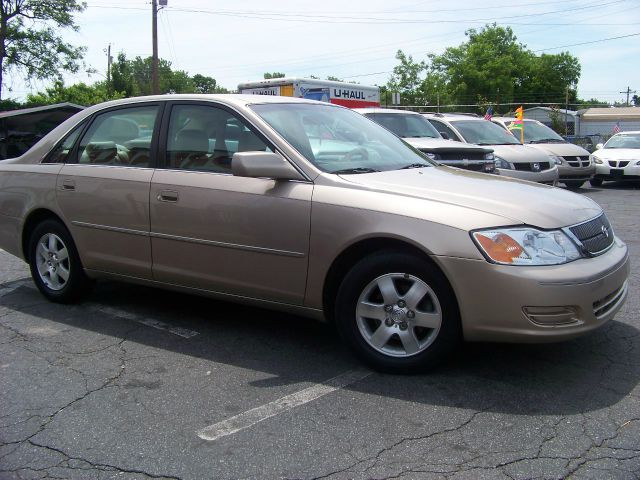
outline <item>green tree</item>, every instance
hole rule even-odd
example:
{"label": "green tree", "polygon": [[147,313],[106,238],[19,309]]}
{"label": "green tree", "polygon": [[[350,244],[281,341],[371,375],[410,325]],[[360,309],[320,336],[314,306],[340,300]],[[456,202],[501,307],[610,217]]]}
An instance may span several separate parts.
{"label": "green tree", "polygon": [[285,73],[279,72],[267,72],[263,74],[264,79],[268,79],[283,78],[286,76]]}
{"label": "green tree", "polygon": [[552,105],[549,113],[549,117],[551,121],[551,128],[557,133],[561,135],[567,135],[568,133],[566,130],[565,116],[561,113],[559,107],[556,105]]}
{"label": "green tree", "polygon": [[[483,109],[486,104],[497,103],[553,102],[564,103],[567,89],[569,87],[569,102],[575,101],[576,97],[575,87],[580,76],[580,65],[578,60],[567,52],[551,55],[545,54],[538,56],[520,43],[510,27],[501,27],[494,24],[488,25],[479,30],[471,29],[465,32],[469,40],[456,47],[448,47],[442,55],[428,55],[427,74],[437,76],[429,81],[436,85],[442,95],[446,96],[452,103],[469,106],[466,110],[475,111]],[[427,93],[433,90],[433,85],[425,84],[422,89]]]}
{"label": "green tree", "polygon": [[192,81],[194,85],[194,89],[195,93],[209,94],[220,93],[228,93],[228,90],[225,88],[217,85],[217,81],[211,77],[197,74],[192,77]]}
{"label": "green tree", "polygon": [[593,98],[585,100],[583,99],[578,99],[574,102],[570,103],[570,107],[576,110],[589,108],[594,107],[609,107],[609,103],[607,101],[603,101]]}
{"label": "green tree", "polygon": [[412,56],[407,56],[402,50],[398,50],[395,57],[400,63],[394,67],[391,77],[386,85],[388,94],[396,92],[400,93],[402,105],[422,105],[426,104],[426,100],[424,92],[421,88],[423,83],[426,66],[425,62],[418,62],[414,61]]}
{"label": "green tree", "polygon": [[[113,89],[124,93],[127,97],[151,94],[152,64],[151,57],[143,58],[139,56],[130,61],[124,53],[120,53],[112,65],[111,79]],[[160,93],[191,93],[197,91],[197,87],[193,79],[186,72],[172,70],[170,61],[159,59],[158,70]]]}
{"label": "green tree", "polygon": [[79,83],[68,86],[64,85],[63,81],[56,81],[52,87],[46,88],[44,92],[27,95],[27,106],[37,106],[68,102],[85,106],[89,106],[106,101],[125,97],[123,92],[108,92],[106,81],[98,82],[92,85],[87,85],[83,83]]}
{"label": "green tree", "polygon": [[19,72],[27,82],[36,79],[42,80],[61,77],[61,71],[78,72],[86,47],[76,47],[64,41],[58,32],[67,28],[78,30],[73,15],[86,9],[86,3],[73,0],[0,0],[0,97],[1,99],[4,74],[14,70]]}

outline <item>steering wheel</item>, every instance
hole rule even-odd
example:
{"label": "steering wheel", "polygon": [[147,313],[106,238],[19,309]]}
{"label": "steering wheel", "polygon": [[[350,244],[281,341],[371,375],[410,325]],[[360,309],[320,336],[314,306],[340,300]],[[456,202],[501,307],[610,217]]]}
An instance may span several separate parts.
{"label": "steering wheel", "polygon": [[366,148],[362,147],[358,147],[345,154],[345,155],[342,159],[342,161],[350,161],[354,159],[355,158],[360,158],[363,160],[368,160],[368,152]]}

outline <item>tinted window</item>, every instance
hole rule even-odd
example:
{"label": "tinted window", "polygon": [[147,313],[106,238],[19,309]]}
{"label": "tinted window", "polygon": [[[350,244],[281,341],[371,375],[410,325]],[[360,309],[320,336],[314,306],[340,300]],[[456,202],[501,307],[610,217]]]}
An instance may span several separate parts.
{"label": "tinted window", "polygon": [[440,138],[438,131],[421,115],[408,114],[376,113],[373,113],[364,115],[378,123],[402,138]]}
{"label": "tinted window", "polygon": [[505,129],[487,120],[478,119],[476,120],[456,120],[450,122],[462,135],[467,142],[482,145],[520,144],[519,141]]}
{"label": "tinted window", "polygon": [[234,153],[245,151],[273,151],[240,119],[235,115],[223,109],[209,106],[195,105],[177,105],[172,108],[167,141],[167,152],[168,168],[207,171],[223,173],[231,173],[231,160]]}
{"label": "tinted window", "polygon": [[[524,120],[524,139],[525,143],[566,143],[566,141],[550,128],[543,124],[533,121]],[[520,129],[514,129],[509,131],[519,140],[520,138]],[[512,125],[513,121],[504,122],[508,128]]]}
{"label": "tinted window", "polygon": [[432,119],[429,119],[429,121],[436,129],[439,133],[443,132],[447,134],[450,140],[459,140],[459,139],[458,135],[454,132],[454,130],[449,127],[445,124]]}
{"label": "tinted window", "polygon": [[83,122],[77,126],[68,134],[66,138],[55,147],[43,163],[66,163],[69,155],[76,141],[86,122]]}
{"label": "tinted window", "polygon": [[85,164],[118,165],[123,166],[146,167],[150,166],[150,152],[152,135],[157,119],[159,106],[143,106],[110,111],[96,116],[88,130],[82,138],[78,151],[78,163]]}

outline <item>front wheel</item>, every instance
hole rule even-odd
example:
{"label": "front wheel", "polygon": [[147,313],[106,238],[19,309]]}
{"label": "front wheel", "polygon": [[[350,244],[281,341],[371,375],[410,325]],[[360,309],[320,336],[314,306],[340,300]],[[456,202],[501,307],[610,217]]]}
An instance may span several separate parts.
{"label": "front wheel", "polygon": [[28,257],[32,277],[37,287],[44,296],[51,301],[59,303],[71,303],[79,300],[89,292],[93,284],[84,272],[74,242],[65,227],[58,221],[51,219],[42,222],[32,232],[29,243]]}
{"label": "front wheel", "polygon": [[565,184],[568,189],[578,189],[584,185],[582,184],[586,183],[584,181],[574,180],[572,181],[564,181],[563,183]]}
{"label": "front wheel", "polygon": [[599,178],[593,178],[589,180],[591,186],[596,187],[600,187],[603,183],[603,179]]}
{"label": "front wheel", "polygon": [[423,258],[393,251],[376,253],[364,258],[353,267],[345,277],[338,291],[335,314],[338,329],[342,337],[352,349],[365,363],[378,370],[397,373],[411,373],[427,370],[442,361],[461,340],[460,318],[456,300],[447,280],[437,267]]}

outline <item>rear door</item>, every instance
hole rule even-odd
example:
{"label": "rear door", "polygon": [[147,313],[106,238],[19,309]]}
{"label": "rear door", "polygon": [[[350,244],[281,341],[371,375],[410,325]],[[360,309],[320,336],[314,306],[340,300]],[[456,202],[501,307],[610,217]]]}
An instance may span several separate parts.
{"label": "rear door", "polygon": [[308,261],[312,183],[296,181],[278,181],[268,178],[248,178],[233,176],[231,172],[231,156],[238,151],[275,151],[275,147],[239,114],[222,105],[189,103],[174,103],[165,117],[162,149],[165,160],[164,168],[158,168],[152,180],[150,202],[154,278],[159,281],[196,288],[301,305],[304,296]]}
{"label": "rear door", "polygon": [[84,267],[88,269],[147,279],[151,278],[151,248],[149,234],[149,189],[155,163],[154,143],[159,131],[161,103],[148,103],[115,108],[96,114],[81,137],[75,156],[67,161],[57,178],[56,199],[77,245]]}

